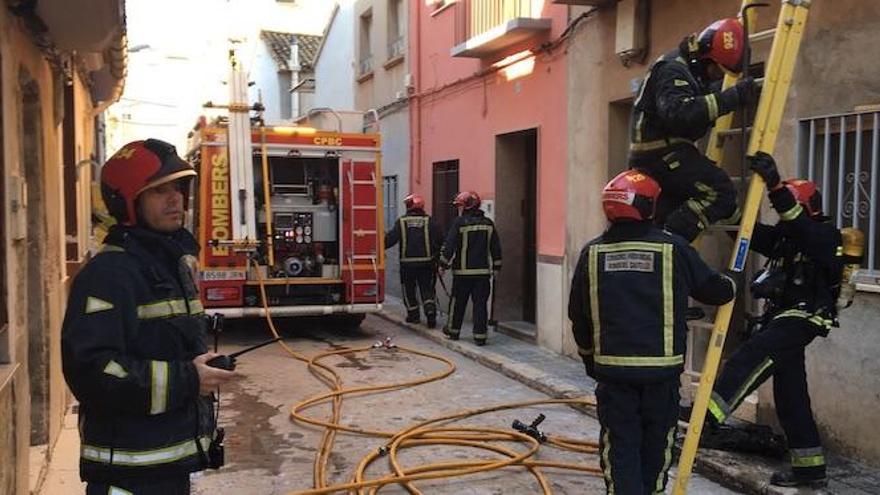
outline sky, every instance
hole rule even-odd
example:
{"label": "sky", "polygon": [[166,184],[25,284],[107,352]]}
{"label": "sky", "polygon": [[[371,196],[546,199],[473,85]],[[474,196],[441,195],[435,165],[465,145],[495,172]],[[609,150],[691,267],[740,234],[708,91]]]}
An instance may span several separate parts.
{"label": "sky", "polygon": [[232,38],[247,68],[247,60],[253,55],[261,30],[268,30],[317,35],[322,34],[334,6],[332,0],[301,0],[282,2],[271,0],[127,0],[125,4],[129,53],[125,87],[121,100],[111,106],[108,113],[108,152],[112,153],[129,141],[151,137],[162,139],[177,145],[180,155],[186,152],[186,136],[200,114],[210,113],[201,107],[207,101],[223,104],[228,102],[228,53]]}

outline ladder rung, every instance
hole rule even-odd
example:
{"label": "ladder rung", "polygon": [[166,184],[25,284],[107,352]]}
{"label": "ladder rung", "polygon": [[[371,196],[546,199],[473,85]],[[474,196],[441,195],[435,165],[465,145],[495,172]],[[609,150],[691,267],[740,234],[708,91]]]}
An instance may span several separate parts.
{"label": "ladder rung", "polygon": [[378,280],[374,279],[366,279],[364,280],[354,280],[353,279],[352,284],[359,285],[376,285]]}
{"label": "ladder rung", "polygon": [[373,235],[374,235],[378,232],[375,230],[356,230],[355,232],[354,230],[354,235],[358,236]]}
{"label": "ladder rung", "polygon": [[353,205],[353,209],[358,210],[376,210],[376,206],[374,205]]}
{"label": "ladder rung", "polygon": [[355,185],[366,185],[375,186],[375,182],[371,180],[354,180],[350,182]]}
{"label": "ladder rung", "polygon": [[776,28],[771,28],[766,30],[753,33],[749,35],[750,42],[758,42],[771,39],[775,36]]}
{"label": "ladder rung", "polygon": [[712,224],[707,227],[707,231],[733,232],[738,232],[741,226],[737,225],[726,225]]}
{"label": "ladder rung", "polygon": [[371,260],[375,259],[375,255],[354,255],[353,254],[352,259],[357,260]]}
{"label": "ladder rung", "polygon": [[[738,135],[742,133],[742,128],[730,128],[732,129],[722,130],[716,131],[716,133],[719,138],[724,138],[730,136]],[[754,129],[750,126],[746,128],[746,132],[749,133]]]}

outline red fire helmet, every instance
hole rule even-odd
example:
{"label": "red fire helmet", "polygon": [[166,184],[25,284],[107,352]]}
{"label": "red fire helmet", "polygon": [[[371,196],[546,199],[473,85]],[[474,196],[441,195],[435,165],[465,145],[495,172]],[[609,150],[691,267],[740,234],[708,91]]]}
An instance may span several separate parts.
{"label": "red fire helmet", "polygon": [[822,199],[821,194],[816,184],[811,181],[799,179],[789,179],[782,182],[785,186],[792,194],[797,202],[806,209],[809,216],[815,217],[823,215],[822,208]]}
{"label": "red fire helmet", "polygon": [[651,177],[636,170],[627,170],[614,177],[603,189],[602,198],[603,210],[608,220],[612,222],[624,220],[649,220],[653,218],[656,210],[657,199],[661,191],[659,184]]}
{"label": "red fire helmet", "polygon": [[459,192],[453,201],[453,205],[462,207],[466,210],[474,208],[479,208],[481,202],[481,198],[476,192],[472,191]]}
{"label": "red fire helmet", "polygon": [[744,52],[744,34],[743,27],[739,20],[734,18],[726,18],[714,22],[700,33],[698,37],[698,56],[705,59],[709,59],[730,71],[736,73],[741,72]]}
{"label": "red fire helmet", "polygon": [[184,179],[189,180],[197,174],[193,167],[177,155],[175,147],[164,141],[152,139],[141,141],[135,141],[127,144],[106,161],[101,170],[101,190],[103,199],[111,215],[123,225],[133,225],[137,223],[135,202],[138,195],[145,190],[170,182]]}
{"label": "red fire helmet", "polygon": [[404,198],[404,204],[407,209],[425,209],[425,203],[424,199],[421,195],[415,194],[411,194]]}

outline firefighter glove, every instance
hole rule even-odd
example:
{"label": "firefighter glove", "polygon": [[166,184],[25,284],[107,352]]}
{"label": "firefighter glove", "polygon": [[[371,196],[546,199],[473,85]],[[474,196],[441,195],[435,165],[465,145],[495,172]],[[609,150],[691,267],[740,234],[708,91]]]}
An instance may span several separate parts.
{"label": "firefighter glove", "polygon": [[759,151],[753,156],[748,156],[749,167],[763,179],[768,189],[771,190],[777,187],[781,181],[775,161],[772,156],[764,152]]}
{"label": "firefighter glove", "polygon": [[755,100],[758,93],[758,88],[754,79],[750,77],[746,76],[739,79],[736,83],[734,87],[737,93],[740,105],[746,105],[751,103]]}

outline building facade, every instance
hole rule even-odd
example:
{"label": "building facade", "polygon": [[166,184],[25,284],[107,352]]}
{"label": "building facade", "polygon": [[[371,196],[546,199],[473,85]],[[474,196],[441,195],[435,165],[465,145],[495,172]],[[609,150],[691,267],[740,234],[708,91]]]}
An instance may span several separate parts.
{"label": "building facade", "polygon": [[[404,212],[402,200],[410,191],[410,130],[408,112],[408,88],[410,60],[408,41],[408,11],[420,2],[410,2],[403,0],[356,0],[353,5],[354,59],[354,85],[355,109],[362,112],[376,112],[366,116],[367,122],[378,119],[378,129],[382,136],[382,166],[385,219],[384,223],[388,229],[397,217]],[[387,251],[386,276],[386,290],[393,295],[400,296],[398,251],[396,247]]]}
{"label": "building facade", "polygon": [[474,1],[449,2],[416,2],[412,4],[410,42],[413,57],[410,68],[413,84],[410,108],[411,133],[411,189],[424,195],[443,228],[448,227],[455,214],[451,201],[457,191],[474,190],[483,198],[486,211],[495,220],[503,248],[503,268],[497,277],[496,315],[501,329],[522,334],[549,348],[562,352],[564,301],[562,264],[565,245],[565,204],[560,193],[565,190],[568,124],[566,92],[568,8],[546,2],[522,1],[484,2]]}
{"label": "building facade", "polygon": [[[807,368],[814,411],[825,441],[832,450],[880,466],[880,446],[872,440],[873,413],[880,405],[880,396],[871,391],[880,390],[880,363],[874,358],[880,350],[874,323],[880,315],[877,246],[878,190],[878,113],[880,101],[880,69],[859,54],[879,41],[880,5],[854,0],[837,2],[813,2],[775,151],[783,176],[801,176],[816,180],[824,192],[825,210],[839,227],[857,225],[867,234],[866,256],[859,275],[859,291],[854,306],[841,314],[841,326],[825,339],[818,338],[808,349]],[[569,51],[568,94],[568,137],[566,199],[566,234],[563,267],[568,281],[583,243],[599,234],[606,227],[599,192],[609,177],[626,168],[628,122],[634,94],[652,60],[677,46],[686,34],[699,31],[715,19],[737,16],[741,1],[695,2],[683,0],[627,0],[616,2],[559,1],[572,4],[597,3],[600,8],[569,5],[571,15],[591,14],[574,31]],[[775,416],[770,385],[762,387],[745,410],[746,418],[773,423]],[[702,254],[716,266],[724,266],[732,248],[725,235],[709,234],[705,238]],[[705,324],[692,327],[690,370],[698,374],[711,327]],[[765,35],[753,43],[752,74],[760,76],[773,39]],[[733,139],[721,164],[735,180],[741,175],[737,141]],[[757,32],[775,26],[780,4],[759,9]],[[736,347],[741,316],[731,327],[726,353]],[[563,352],[573,355],[577,352],[573,343],[567,339]],[[765,205],[762,221],[776,222]],[[562,340],[566,340],[570,331],[566,327]]]}
{"label": "building facade", "polygon": [[[2,121],[0,136],[0,272],[0,453],[0,493],[27,493],[38,486],[52,446],[60,431],[68,397],[60,366],[60,328],[70,281],[88,257],[91,243],[90,184],[103,150],[101,113],[122,91],[126,66],[125,28],[122,2],[9,2],[0,9],[0,102]],[[78,12],[82,16],[72,20],[70,11]]]}

